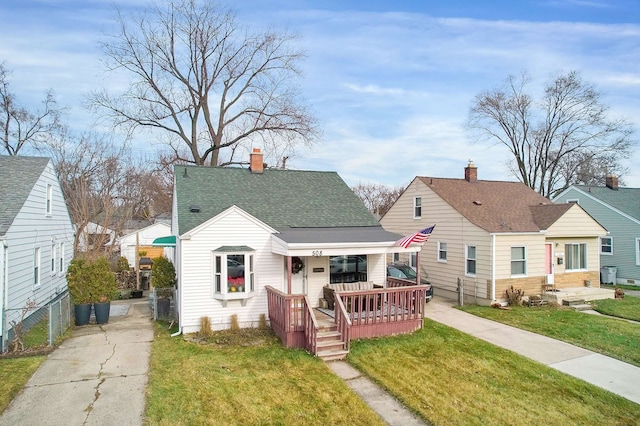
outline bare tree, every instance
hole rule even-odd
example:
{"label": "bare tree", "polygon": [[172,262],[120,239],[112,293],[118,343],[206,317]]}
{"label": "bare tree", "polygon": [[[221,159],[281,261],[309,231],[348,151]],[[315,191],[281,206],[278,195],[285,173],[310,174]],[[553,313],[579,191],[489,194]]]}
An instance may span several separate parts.
{"label": "bare tree", "polygon": [[509,166],[514,175],[521,181],[544,196],[550,197],[572,184],[581,183],[603,183],[607,173],[624,171],[620,161],[629,157],[633,143],[632,137],[633,129],[630,123],[623,119],[608,117],[608,108],[602,101],[602,96],[593,85],[581,79],[578,73],[574,71],[556,77],[546,86],[541,100],[537,102],[525,90],[529,81],[527,74],[508,77],[504,86],[477,95],[471,106],[469,116],[469,126],[479,132],[479,138],[507,146],[513,159]]}
{"label": "bare tree", "polygon": [[[177,161],[218,166],[247,163],[244,151],[259,142],[267,153],[282,158],[300,144],[310,144],[316,135],[315,120],[302,102],[295,82],[300,73],[297,65],[304,55],[293,46],[296,36],[287,32],[252,32],[240,26],[232,12],[214,0],[172,0],[155,6],[138,15],[125,16],[118,11],[118,31],[102,43],[107,71],[121,72],[134,78],[124,93],[112,95],[105,90],[93,93],[90,98],[91,102],[115,127],[124,126],[130,131],[140,128],[161,130]],[[243,155],[233,156],[239,149]],[[185,145],[189,154],[183,156]]]}
{"label": "bare tree", "polygon": [[405,188],[404,186],[398,186],[394,187],[386,185],[373,183],[360,183],[350,189],[361,199],[367,209],[377,217],[382,217],[391,207],[403,192]]}
{"label": "bare tree", "polygon": [[51,90],[46,93],[42,110],[29,111],[17,102],[15,94],[10,91],[9,84],[9,78],[10,72],[5,68],[4,63],[0,63],[0,140],[7,155],[18,155],[22,148],[29,144],[35,145],[49,137],[51,133],[60,129],[60,115],[61,111],[58,107]]}
{"label": "bare tree", "polygon": [[[112,231],[117,235],[121,234],[128,219],[147,219],[151,224],[155,211],[159,213],[170,211],[171,199],[171,190],[170,179],[161,171],[152,168],[153,162],[134,159],[126,146],[116,144],[102,136],[85,134],[77,138],[62,132],[62,137],[48,141],[48,153],[53,160],[72,220],[77,230],[74,243],[75,252],[79,251],[81,238],[93,240],[87,245],[97,254],[113,249],[108,244],[113,238]],[[91,229],[91,222],[100,225],[96,230]]]}

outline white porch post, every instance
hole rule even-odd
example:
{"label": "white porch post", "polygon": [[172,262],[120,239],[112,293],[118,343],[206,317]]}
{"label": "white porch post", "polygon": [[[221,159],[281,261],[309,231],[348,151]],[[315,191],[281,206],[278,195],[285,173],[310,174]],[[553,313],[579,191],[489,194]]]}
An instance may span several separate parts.
{"label": "white porch post", "polygon": [[292,258],[291,256],[287,256],[287,294],[292,294]]}
{"label": "white porch post", "polygon": [[416,253],[416,285],[420,285],[421,284],[420,277],[420,253],[418,250]]}

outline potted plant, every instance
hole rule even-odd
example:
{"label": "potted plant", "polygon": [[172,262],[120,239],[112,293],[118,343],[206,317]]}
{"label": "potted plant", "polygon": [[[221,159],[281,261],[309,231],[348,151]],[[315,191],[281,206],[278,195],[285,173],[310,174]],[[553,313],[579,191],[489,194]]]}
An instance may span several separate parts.
{"label": "potted plant", "polygon": [[117,295],[118,291],[115,275],[111,270],[109,263],[105,257],[102,257],[91,264],[91,288],[92,300],[94,304],[94,311],[97,324],[103,324],[107,323],[109,319],[110,305],[111,300]]}
{"label": "potted plant", "polygon": [[168,318],[170,309],[170,298],[172,294],[171,288],[172,289],[176,282],[175,268],[172,262],[163,256],[154,260],[151,272],[151,283],[156,290],[157,299],[156,300],[156,305],[157,309],[156,314],[156,318]]}
{"label": "potted plant", "polygon": [[89,262],[82,258],[75,258],[70,262],[67,273],[67,280],[69,290],[74,306],[75,325],[80,326],[86,325],[89,323],[91,311],[91,294],[90,290],[91,280],[91,268]]}

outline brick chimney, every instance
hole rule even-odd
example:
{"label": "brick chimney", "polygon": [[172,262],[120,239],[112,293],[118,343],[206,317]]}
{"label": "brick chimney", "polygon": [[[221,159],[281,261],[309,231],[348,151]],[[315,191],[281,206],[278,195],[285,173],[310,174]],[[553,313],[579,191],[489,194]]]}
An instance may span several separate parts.
{"label": "brick chimney", "polygon": [[475,167],[471,159],[470,158],[469,163],[465,169],[465,180],[469,182],[476,182],[477,180],[477,167]]}
{"label": "brick chimney", "polygon": [[605,179],[606,187],[607,187],[613,190],[618,190],[618,179],[615,175],[611,174],[608,174]]}
{"label": "brick chimney", "polygon": [[251,172],[259,174],[263,173],[264,169],[263,156],[259,148],[253,148],[253,152],[250,155],[250,168]]}

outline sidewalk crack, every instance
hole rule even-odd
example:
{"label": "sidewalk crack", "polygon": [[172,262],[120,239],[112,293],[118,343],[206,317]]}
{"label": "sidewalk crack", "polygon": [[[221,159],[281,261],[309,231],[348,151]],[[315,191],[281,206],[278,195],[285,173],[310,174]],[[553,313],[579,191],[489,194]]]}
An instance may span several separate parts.
{"label": "sidewalk crack", "polygon": [[[101,395],[100,388],[107,378],[102,377],[105,365],[114,357],[116,350],[116,344],[113,344],[111,354],[100,364],[100,368],[97,377],[99,381],[95,388],[94,398],[92,402],[89,404],[85,410],[87,414],[83,423],[83,425],[88,424],[89,418],[94,406],[100,397]],[[108,336],[105,329],[101,326],[100,328],[106,340],[107,344],[109,344]]]}

